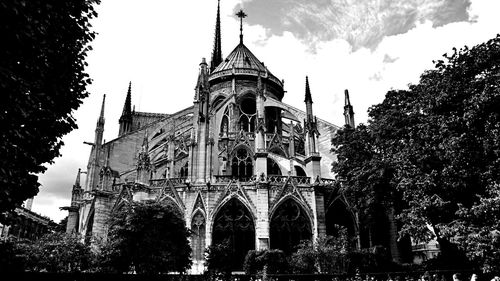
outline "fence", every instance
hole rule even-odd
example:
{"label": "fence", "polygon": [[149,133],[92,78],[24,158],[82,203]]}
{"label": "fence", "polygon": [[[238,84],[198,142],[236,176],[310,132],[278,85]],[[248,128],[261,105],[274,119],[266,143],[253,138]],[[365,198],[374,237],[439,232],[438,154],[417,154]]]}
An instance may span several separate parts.
{"label": "fence", "polygon": [[[12,274],[1,274],[1,280],[8,281],[34,280],[41,281],[95,281],[99,280],[112,281],[217,281],[221,280],[234,281],[452,281],[452,275],[459,271],[436,271],[422,272],[396,272],[374,273],[366,273],[354,275],[346,275],[294,274],[270,274],[266,276],[256,275],[234,275],[230,276],[225,279],[221,277],[204,275],[185,275],[173,274],[153,275],[131,274],[114,274],[92,273],[32,273],[32,272]],[[468,281],[473,272],[469,271],[460,271],[462,277],[462,281]],[[480,275],[478,281],[489,281],[496,275],[492,274]]]}

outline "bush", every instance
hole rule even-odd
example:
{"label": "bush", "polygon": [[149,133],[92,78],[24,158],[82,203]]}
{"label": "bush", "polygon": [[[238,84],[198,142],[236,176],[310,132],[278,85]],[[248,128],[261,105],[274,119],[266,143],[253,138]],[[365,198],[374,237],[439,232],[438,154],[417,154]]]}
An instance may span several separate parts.
{"label": "bush", "polygon": [[0,240],[0,272],[4,273],[13,272],[24,272],[26,265],[26,260],[23,254],[13,241],[7,240]]}
{"label": "bush", "polygon": [[288,273],[288,263],[285,254],[282,250],[276,249],[266,250],[259,251],[253,250],[249,251],[245,259],[244,265],[244,269],[246,274],[281,274]]}

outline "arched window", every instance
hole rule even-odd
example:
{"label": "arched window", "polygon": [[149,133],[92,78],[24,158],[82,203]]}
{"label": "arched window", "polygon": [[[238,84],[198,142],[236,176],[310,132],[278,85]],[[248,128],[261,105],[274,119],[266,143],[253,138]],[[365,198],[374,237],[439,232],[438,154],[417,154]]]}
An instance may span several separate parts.
{"label": "arched window", "polygon": [[225,114],[222,118],[220,130],[220,136],[223,137],[227,137],[229,131],[228,126],[229,128],[229,123],[228,118]]}
{"label": "arched window", "polygon": [[312,231],[311,222],[304,210],[294,199],[288,199],[284,202],[283,202],[273,214],[271,219],[270,228],[270,245],[272,249],[282,249],[286,254],[290,254],[294,252],[296,246],[303,240],[312,240]]}
{"label": "arched window", "polygon": [[279,166],[273,159],[267,158],[267,174],[270,175],[282,175],[281,170]]}
{"label": "arched window", "polygon": [[180,178],[187,178],[188,176],[188,162],[186,162],[186,163],[180,170]]}
{"label": "arched window", "polygon": [[231,249],[232,261],[231,268],[234,270],[242,270],[244,260],[248,251],[255,249],[255,229],[253,220],[249,210],[238,200],[232,197],[217,213],[214,220],[212,245],[227,243]]}
{"label": "arched window", "polygon": [[243,96],[240,100],[239,107],[240,111],[239,122],[240,129],[247,132],[255,132],[256,108],[256,104],[255,97],[250,94]]}
{"label": "arched window", "polygon": [[239,148],[233,156],[231,162],[232,176],[242,181],[247,181],[253,174],[253,161],[251,156],[248,150],[242,147],[243,148]]}
{"label": "arched window", "polygon": [[346,228],[348,236],[350,237],[354,245],[355,243],[355,224],[353,216],[351,212],[347,208],[347,207],[343,201],[336,199],[326,210],[325,218],[326,228],[326,235],[337,236],[339,231],[340,227]]}
{"label": "arched window", "polygon": [[193,259],[199,261],[204,260],[205,240],[205,234],[206,228],[205,217],[199,210],[193,217],[191,223],[191,229],[192,233],[191,235],[192,243]]}

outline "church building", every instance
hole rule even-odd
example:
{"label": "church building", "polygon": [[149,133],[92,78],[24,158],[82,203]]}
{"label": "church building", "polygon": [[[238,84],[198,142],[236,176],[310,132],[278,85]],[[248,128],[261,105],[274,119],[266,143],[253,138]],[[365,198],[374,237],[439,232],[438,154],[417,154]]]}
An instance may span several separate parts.
{"label": "church building", "polygon": [[[152,200],[175,206],[182,215],[188,228],[192,230],[191,241],[193,266],[191,273],[199,273],[204,271],[204,251],[209,246],[229,239],[234,242],[235,262],[241,270],[247,250],[280,249],[289,254],[301,240],[313,240],[322,235],[333,235],[336,230],[335,225],[345,226],[355,245],[362,248],[362,233],[358,217],[340,191],[330,167],[336,157],[331,151],[331,139],[340,127],[316,117],[313,111],[313,96],[308,77],[305,77],[303,108],[297,108],[281,102],[285,94],[283,81],[274,74],[243,43],[242,20],[246,16],[241,10],[237,15],[240,19],[240,42],[227,57],[223,58],[221,52],[220,11],[217,7],[215,38],[210,63],[202,59],[198,71],[193,104],[175,113],[151,113],[134,111],[132,105],[133,88],[129,85],[119,123],[119,135],[114,139],[103,143],[105,95],[95,131],[95,137],[89,157],[85,186],[80,186],[80,170],[72,190],[71,206],[65,208],[69,213],[67,232],[87,236],[106,238],[109,218],[126,202]],[[354,127],[354,113],[346,89],[344,106],[345,125]]]}

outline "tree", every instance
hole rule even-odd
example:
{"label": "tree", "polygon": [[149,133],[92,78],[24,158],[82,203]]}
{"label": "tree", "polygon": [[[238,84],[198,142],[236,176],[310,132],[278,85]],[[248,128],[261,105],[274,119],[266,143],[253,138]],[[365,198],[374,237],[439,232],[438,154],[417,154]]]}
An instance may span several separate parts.
{"label": "tree", "polygon": [[83,272],[91,269],[94,257],[89,246],[82,243],[80,238],[76,236],[72,236],[57,232],[48,234],[35,241],[25,241],[17,246],[18,255],[22,255],[24,258],[26,270],[38,272],[42,271],[49,272]]}
{"label": "tree", "polygon": [[395,268],[391,262],[387,252],[381,251],[371,252],[367,250],[360,250],[350,247],[349,239],[346,228],[339,227],[337,236],[320,236],[313,244],[309,241],[304,241],[299,245],[298,250],[294,253],[290,259],[290,266],[295,273],[302,274],[352,274],[357,271],[366,272],[378,272],[395,270]]}
{"label": "tree", "polygon": [[[493,206],[499,200],[500,160],[500,88],[500,35],[471,49],[465,47],[435,62],[435,68],[423,73],[418,84],[409,86],[408,90],[389,91],[383,102],[369,109],[370,120],[366,128],[356,129],[357,134],[367,131],[366,143],[373,147],[369,150],[394,169],[389,183],[402,198],[397,214],[402,226],[400,234],[408,234],[420,241],[426,241],[435,235],[440,243],[442,254],[453,259],[453,245],[448,242],[454,242],[487,271],[491,262],[498,260],[498,251],[481,245],[498,243],[498,208]],[[351,182],[368,178],[371,170],[362,168],[366,161],[353,162],[347,158],[333,170],[345,173],[349,164],[361,172],[352,175]],[[342,141],[343,147],[337,147],[341,153],[355,147]]]}
{"label": "tree", "polygon": [[[332,170],[340,180],[342,192],[351,206],[359,215],[360,224],[368,234],[369,246],[382,245],[389,248],[391,241],[395,243],[397,237],[386,238],[390,236],[389,227],[394,223],[393,214],[395,209],[401,208],[399,201],[400,195],[392,181],[395,168],[389,158],[385,157],[384,149],[371,127],[361,124],[355,129],[348,126],[338,131],[332,141],[332,152],[336,154],[339,161],[332,163]],[[384,224],[388,227],[379,227]]]}
{"label": "tree", "polygon": [[231,240],[228,238],[221,242],[209,246],[206,250],[206,265],[209,273],[214,276],[221,276],[223,280],[229,280],[232,272],[232,270],[235,266],[235,260],[233,257],[233,250],[234,248],[231,243]]}
{"label": "tree", "polygon": [[61,137],[77,127],[71,112],[78,108],[82,99],[89,95],[85,88],[91,81],[84,69],[86,65],[84,61],[94,35],[90,30],[90,20],[97,16],[93,6],[100,0],[54,1],[33,0],[35,1],[1,1],[0,6],[0,34],[3,42],[0,48],[0,91],[2,95],[0,106],[0,123],[3,127],[0,131],[0,180],[2,187],[0,191],[0,214],[19,206],[24,200],[37,194],[39,185],[36,174],[46,171],[44,164],[49,163],[59,155],[59,150],[62,145]]}
{"label": "tree", "polygon": [[153,202],[138,203],[134,202],[113,214],[110,224],[110,229],[107,240],[102,249],[102,271],[127,272],[133,270],[139,273],[156,273],[185,272],[191,265],[190,255],[191,251],[188,240],[189,232],[179,210],[174,206],[168,204]]}

